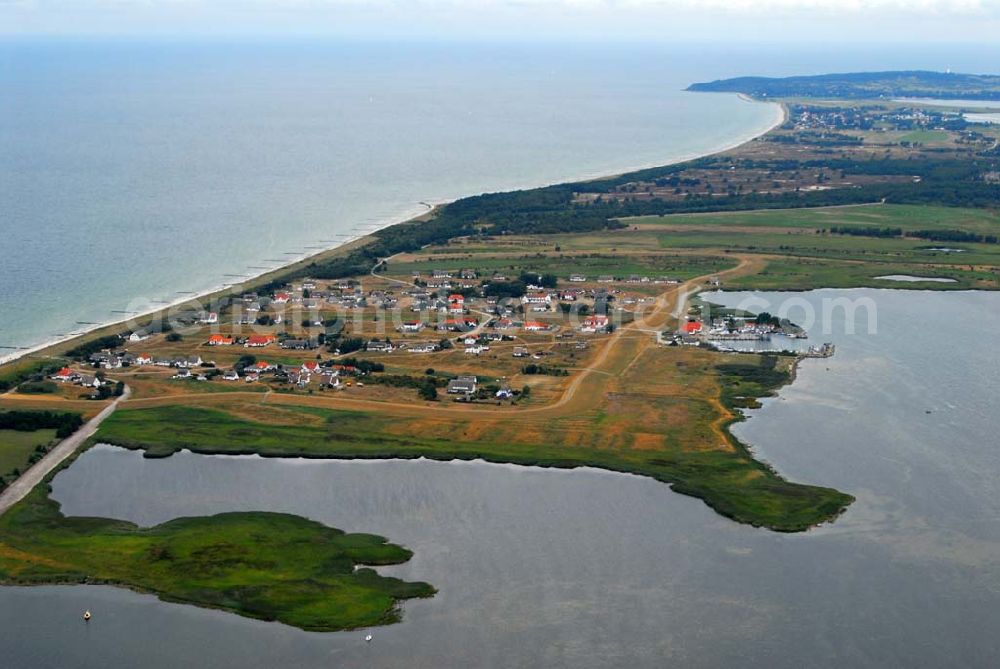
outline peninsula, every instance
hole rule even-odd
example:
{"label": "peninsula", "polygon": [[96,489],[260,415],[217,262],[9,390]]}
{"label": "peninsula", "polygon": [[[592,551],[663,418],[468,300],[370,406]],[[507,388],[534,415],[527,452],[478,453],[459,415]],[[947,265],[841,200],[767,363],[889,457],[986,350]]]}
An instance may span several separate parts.
{"label": "peninsula", "polygon": [[[853,95],[804,101],[798,92],[779,127],[735,149],[692,161],[597,180],[464,198],[413,220],[197,304],[181,305],[126,328],[114,326],[0,368],[0,409],[91,416],[113,399],[115,383],[133,390],[90,440],[142,450],[147,457],[167,457],[181,449],[209,453],[326,458],[402,458],[471,459],[566,468],[589,466],[655,478],[738,522],[785,533],[836,520],[854,497],[821,485],[792,482],[758,460],[727,428],[791,379],[801,357],[832,353],[817,340],[812,351],[737,352],[729,343],[745,337],[781,341],[804,334],[776,316],[718,310],[694,296],[705,290],[804,290],[823,287],[886,287],[929,290],[1000,289],[1000,127],[969,122],[958,110]],[[346,628],[394,620],[397,601],[434,592],[428,584],[405,584],[348,566],[404,560],[407,550],[367,537],[357,553],[336,553],[355,538],[304,520],[270,514],[243,514],[177,521],[147,530],[109,520],[63,518],[47,495],[46,482],[0,519],[0,578],[7,582],[115,582],[177,599],[316,629]],[[232,598],[231,586],[245,593],[250,562],[226,558],[226,577],[176,587],[168,575],[193,558],[180,547],[195,545],[198,555],[229,554],[203,530],[245,536],[247,523],[265,533],[278,526],[329,543],[330,555],[303,560],[293,582],[311,582],[327,558],[346,568],[322,593],[285,584],[307,599],[287,599],[285,590]],[[310,605],[318,597],[353,597],[358,587],[369,605],[348,615]],[[103,566],[121,540],[140,547],[112,569]],[[277,556],[260,579],[269,583],[282,564]],[[762,89],[739,85],[731,90],[762,96]],[[292,549],[274,537],[275,556]],[[884,75],[851,75],[859,81],[885,80]]]}
{"label": "peninsula", "polygon": [[807,76],[775,77],[742,77],[692,84],[687,90],[698,92],[736,92],[760,98],[788,98],[801,97],[827,99],[852,99],[869,100],[883,98],[920,98],[1000,101],[1000,76],[926,71],[888,71],[884,72],[830,74]]}

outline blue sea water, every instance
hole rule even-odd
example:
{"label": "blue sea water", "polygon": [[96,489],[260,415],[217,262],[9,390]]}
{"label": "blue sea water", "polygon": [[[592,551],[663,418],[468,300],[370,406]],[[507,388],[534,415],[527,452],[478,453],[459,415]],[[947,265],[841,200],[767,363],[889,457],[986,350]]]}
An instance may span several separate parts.
{"label": "blue sea water", "polygon": [[786,74],[852,67],[954,67],[990,62],[980,48],[945,51],[922,48],[838,51],[717,45],[415,44],[256,41],[244,42],[0,40],[0,246],[0,346],[27,346],[79,329],[78,321],[102,322],[178,298],[180,290],[200,292],[332,244],[339,235],[420,213],[423,202],[439,202],[474,193],[536,185],[674,161],[726,147],[760,133],[775,121],[776,107],[744,102],[734,96],[684,93],[692,81],[749,73]]}
{"label": "blue sea water", "polygon": [[439,202],[468,194],[540,184],[675,160],[732,145],[766,129],[776,119],[773,106],[748,104],[733,97],[681,93],[689,78],[658,66],[645,69],[633,53],[619,53],[603,62],[596,54],[567,55],[555,49],[516,54],[500,49],[311,44],[295,48],[279,44],[113,44],[7,45],[0,83],[0,179],[0,235],[3,245],[0,345],[28,345],[74,329],[76,321],[105,321],[117,310],[142,311],[154,299],[175,300],[177,291],[203,291],[246,273],[331,245],[341,233],[407,217],[425,209],[420,202]]}

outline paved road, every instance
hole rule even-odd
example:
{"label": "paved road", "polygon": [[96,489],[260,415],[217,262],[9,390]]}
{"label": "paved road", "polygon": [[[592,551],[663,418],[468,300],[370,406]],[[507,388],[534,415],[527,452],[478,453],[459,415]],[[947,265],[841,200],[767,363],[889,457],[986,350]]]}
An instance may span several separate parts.
{"label": "paved road", "polygon": [[22,475],[0,494],[0,515],[4,514],[8,509],[21,500],[54,469],[73,453],[90,437],[94,434],[102,422],[114,412],[120,402],[127,399],[131,393],[131,389],[127,385],[123,394],[73,434],[62,441],[41,459],[26,471]]}

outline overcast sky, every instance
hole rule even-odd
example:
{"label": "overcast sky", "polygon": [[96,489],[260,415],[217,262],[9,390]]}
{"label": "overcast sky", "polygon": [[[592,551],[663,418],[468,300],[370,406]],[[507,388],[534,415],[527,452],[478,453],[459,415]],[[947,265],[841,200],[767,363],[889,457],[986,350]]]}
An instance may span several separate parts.
{"label": "overcast sky", "polygon": [[1000,0],[0,0],[0,33],[19,35],[47,34],[68,35],[329,35],[365,38],[538,39],[617,39],[668,40],[689,39],[882,41],[965,41],[996,42],[1000,33]]}

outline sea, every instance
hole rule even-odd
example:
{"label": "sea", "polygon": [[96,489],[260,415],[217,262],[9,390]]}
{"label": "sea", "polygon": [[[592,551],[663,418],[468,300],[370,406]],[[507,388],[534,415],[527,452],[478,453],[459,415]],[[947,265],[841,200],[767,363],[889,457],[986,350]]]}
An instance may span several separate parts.
{"label": "sea", "polygon": [[609,174],[691,158],[736,145],[767,130],[779,118],[776,106],[746,102],[732,95],[684,93],[691,82],[744,74],[780,75],[857,68],[926,67],[979,70],[1000,56],[1000,46],[857,47],[833,51],[817,45],[501,43],[425,43],[261,40],[9,39],[0,40],[0,315],[0,360],[30,347],[245,279],[458,197]]}

